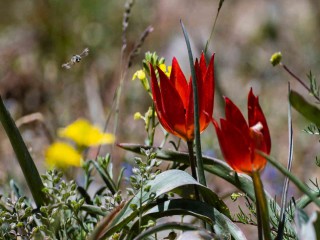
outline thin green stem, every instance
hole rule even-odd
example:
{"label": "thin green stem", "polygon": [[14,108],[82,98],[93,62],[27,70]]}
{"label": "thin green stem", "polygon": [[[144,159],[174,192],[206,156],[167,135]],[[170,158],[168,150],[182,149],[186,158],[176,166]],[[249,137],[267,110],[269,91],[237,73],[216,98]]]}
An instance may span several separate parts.
{"label": "thin green stem", "polygon": [[[265,240],[271,240],[270,230],[269,217],[268,207],[264,191],[263,185],[261,181],[259,171],[254,171],[251,176],[253,181],[256,198],[257,211],[258,215],[258,228],[262,226],[263,231]],[[257,230],[261,232],[261,229]]]}
{"label": "thin green stem", "polygon": [[224,0],[220,0],[217,12],[214,20],[213,27],[212,27],[210,35],[208,40],[207,40],[204,52],[206,55],[208,47],[209,43],[213,36],[214,31],[216,24],[221,8],[223,4]]}
{"label": "thin green stem", "polygon": [[[196,163],[195,161],[193,147],[193,141],[187,141],[188,150],[189,154],[189,158],[191,170],[192,176],[196,181],[197,179]],[[197,188],[197,186],[195,186],[195,196],[198,201],[200,198],[199,192]]]}
{"label": "thin green stem", "polygon": [[191,170],[192,175],[195,180],[197,180],[196,164],[195,161],[193,147],[193,141],[187,141],[188,150],[189,154],[189,159]]}
{"label": "thin green stem", "polygon": [[[285,64],[281,63],[279,64],[295,79],[310,93],[312,93],[312,90],[302,81],[304,80],[302,80],[291,71]],[[318,96],[314,95],[313,96],[320,102],[320,98]]]}
{"label": "thin green stem", "polygon": [[256,201],[256,211],[257,219],[258,235],[258,239],[261,240],[263,239],[263,232],[262,230],[263,228],[261,220],[262,220],[261,217],[261,213],[260,208],[259,201]]}
{"label": "thin green stem", "polygon": [[140,194],[139,205],[140,203],[139,210],[139,229],[141,228],[142,222],[142,206],[143,202],[142,200],[143,194],[144,180],[142,177],[141,182],[140,190]]}
{"label": "thin green stem", "polygon": [[153,102],[152,105],[152,110],[151,125],[151,134],[149,136],[149,145],[152,146],[153,146],[155,131],[156,127],[155,118],[155,107]]}

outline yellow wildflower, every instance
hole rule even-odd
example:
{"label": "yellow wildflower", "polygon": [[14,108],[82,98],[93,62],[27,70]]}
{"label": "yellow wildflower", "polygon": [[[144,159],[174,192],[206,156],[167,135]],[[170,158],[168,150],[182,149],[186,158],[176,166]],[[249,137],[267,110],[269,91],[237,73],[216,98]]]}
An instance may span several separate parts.
{"label": "yellow wildflower", "polygon": [[114,142],[115,138],[113,134],[105,133],[104,133],[98,128],[92,125],[91,123],[84,119],[79,119],[74,122],[65,128],[58,131],[58,135],[61,137],[68,138],[72,140],[77,144],[80,146],[88,147],[103,144],[109,144]]}
{"label": "yellow wildflower", "polygon": [[137,78],[141,80],[145,79],[146,77],[146,75],[144,71],[143,70],[139,70],[135,72],[132,78],[132,80],[135,80]]}
{"label": "yellow wildflower", "polygon": [[142,116],[140,112],[136,112],[134,115],[134,120],[138,120],[142,118]]}
{"label": "yellow wildflower", "polygon": [[271,57],[270,61],[273,66],[275,66],[281,63],[282,57],[282,56],[281,52],[278,52],[274,53]]}
{"label": "yellow wildflower", "polygon": [[61,168],[65,168],[69,166],[81,167],[82,163],[82,158],[80,154],[71,146],[68,144],[61,142],[55,142],[46,149],[45,156],[47,165],[51,168],[56,167]]}
{"label": "yellow wildflower", "polygon": [[163,63],[164,64],[160,64],[159,67],[167,76],[168,77],[170,77],[172,66],[168,66],[168,67]]}

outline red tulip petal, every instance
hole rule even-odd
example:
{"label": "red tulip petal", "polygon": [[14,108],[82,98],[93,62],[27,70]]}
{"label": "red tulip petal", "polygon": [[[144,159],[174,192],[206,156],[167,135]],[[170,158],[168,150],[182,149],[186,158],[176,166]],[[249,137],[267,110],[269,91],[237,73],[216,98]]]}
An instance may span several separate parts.
{"label": "red tulip petal", "polygon": [[205,72],[206,71],[203,72],[197,59],[196,59],[194,67],[195,67],[196,76],[198,93],[199,113],[199,118],[200,132],[201,132],[206,128],[209,123],[207,116],[204,114],[205,110],[206,98],[206,94],[205,96],[206,89],[203,83],[203,79]]}
{"label": "red tulip petal", "polygon": [[247,144],[248,144],[250,139],[249,132],[249,128],[246,121],[244,117],[237,106],[232,102],[229,98],[225,97],[225,104],[226,102],[225,111],[226,117],[227,121],[228,121],[234,125],[232,126],[236,126],[243,135],[243,136],[246,140]]}
{"label": "red tulip petal", "polygon": [[173,58],[172,63],[172,70],[170,76],[170,81],[172,82],[180,96],[180,97],[183,102],[184,107],[187,108],[188,95],[187,93],[188,85],[185,76],[181,70],[181,69],[176,59],[177,58]]}
{"label": "red tulip petal", "polygon": [[262,134],[263,134],[267,149],[267,153],[269,154],[271,149],[271,141],[269,129],[263,112],[260,106],[258,97],[257,97],[253,94],[252,87],[248,95],[248,117],[249,127],[256,125],[259,121],[261,123],[263,127],[261,130]]}
{"label": "red tulip petal", "polygon": [[173,130],[183,136],[186,134],[186,111],[185,109],[181,98],[174,86],[165,74],[159,67],[158,69],[160,80],[160,85],[162,100],[162,106],[165,114],[167,118],[167,122]]}
{"label": "red tulip petal", "polygon": [[[250,127],[250,135],[252,140],[251,143],[251,149],[259,150],[266,153],[266,142],[265,142],[263,134],[259,131],[261,130],[255,130],[253,126],[251,129]],[[267,162],[266,159],[259,154],[254,151],[252,151],[252,155],[251,157],[253,166],[253,170],[262,170],[265,166]]]}
{"label": "red tulip petal", "polygon": [[236,127],[230,122],[224,119],[220,119],[221,126],[221,130],[217,132],[218,137],[221,150],[225,159],[228,163],[235,171],[248,173],[252,172],[252,167],[250,147],[246,142],[245,138],[238,128]]}
{"label": "red tulip petal", "polygon": [[[203,89],[202,96],[204,104],[203,109],[200,109],[200,115],[203,114],[205,115],[205,122],[203,130],[207,127],[207,125],[210,121],[210,117],[211,117],[213,113],[214,101],[214,53],[211,58],[210,62],[204,76]],[[201,59],[200,61],[200,66],[201,64]],[[202,60],[202,55],[201,58]]]}
{"label": "red tulip petal", "polygon": [[171,128],[167,122],[167,118],[164,111],[162,104],[162,99],[161,94],[158,83],[156,75],[154,70],[151,64],[150,63],[151,81],[151,87],[152,91],[153,99],[155,105],[158,118],[161,124],[166,130],[167,131],[173,134],[175,134],[175,131]]}
{"label": "red tulip petal", "polygon": [[194,111],[193,94],[192,82],[191,77],[188,86],[188,90],[187,90],[189,98],[188,100],[186,116],[186,125],[188,140],[190,140],[194,139]]}
{"label": "red tulip petal", "polygon": [[205,74],[207,70],[206,62],[204,53],[202,51],[200,58],[200,68],[202,73]]}

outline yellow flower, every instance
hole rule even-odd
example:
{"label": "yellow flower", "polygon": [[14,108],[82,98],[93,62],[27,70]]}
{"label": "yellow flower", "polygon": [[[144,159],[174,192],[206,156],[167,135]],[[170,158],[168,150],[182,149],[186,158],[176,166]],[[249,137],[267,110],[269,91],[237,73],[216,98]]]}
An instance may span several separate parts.
{"label": "yellow flower", "polygon": [[271,57],[270,61],[273,66],[275,66],[281,63],[282,57],[282,56],[281,52],[278,52],[274,53]]}
{"label": "yellow flower", "polygon": [[160,64],[159,67],[167,76],[168,77],[170,77],[172,66],[168,66],[168,67],[163,63],[164,64]]}
{"label": "yellow flower", "polygon": [[45,156],[47,165],[51,168],[55,167],[64,168],[71,166],[80,167],[82,164],[82,158],[80,154],[72,147],[68,144],[61,142],[55,142],[46,149]]}
{"label": "yellow flower", "polygon": [[146,77],[146,75],[144,71],[143,70],[139,70],[135,72],[132,78],[132,80],[135,80],[137,78],[141,80],[145,79]]}
{"label": "yellow flower", "polygon": [[87,147],[103,144],[110,144],[114,142],[115,138],[113,134],[105,133],[104,133],[98,128],[92,125],[91,123],[84,119],[79,119],[69,125],[65,128],[58,131],[58,135],[61,137],[68,138],[74,141],[74,142],[80,146]]}
{"label": "yellow flower", "polygon": [[138,120],[142,118],[142,116],[140,112],[136,112],[134,115],[134,120]]}

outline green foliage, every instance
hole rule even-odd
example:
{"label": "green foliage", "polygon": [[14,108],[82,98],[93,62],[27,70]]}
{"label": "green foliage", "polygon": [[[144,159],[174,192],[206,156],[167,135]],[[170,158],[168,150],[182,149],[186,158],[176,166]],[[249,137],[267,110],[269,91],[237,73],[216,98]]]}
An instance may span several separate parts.
{"label": "green foliage", "polygon": [[151,63],[154,68],[156,69],[156,67],[160,65],[165,63],[165,59],[163,57],[161,58],[158,56],[156,52],[150,53],[152,52],[146,52],[145,54],[145,58],[142,62],[143,66],[143,70],[150,76],[150,71],[149,64]]}
{"label": "green foliage", "polygon": [[[243,174],[237,174],[224,162],[216,158],[203,157],[204,169],[207,175],[218,177],[231,184],[236,190],[230,197],[233,204],[238,205],[239,213],[230,213],[229,208],[214,190],[205,186],[205,177],[202,170],[200,184],[185,171],[188,167],[189,155],[185,153],[154,147],[155,130],[158,125],[154,106],[150,106],[145,114],[138,117],[144,120],[147,136],[145,142],[147,146],[118,144],[125,149],[143,156],[134,158],[134,166],[127,185],[123,184],[124,169],[115,164],[116,173],[113,168],[117,159],[112,159],[110,154],[89,159],[84,156],[83,169],[75,182],[73,173],[51,170],[40,176],[26,145],[2,101],[0,101],[0,119],[9,137],[32,195],[33,199],[25,197],[17,183],[10,181],[11,191],[0,196],[0,239],[160,239],[158,233],[165,231],[166,239],[230,239],[241,240],[246,239],[241,229],[241,224],[257,226],[259,209],[251,178]],[[38,53],[41,64],[35,62],[36,70],[40,65],[39,78],[43,79],[42,72],[54,72],[52,82],[60,81],[62,75],[57,68],[65,57],[68,48],[80,48],[83,43],[88,44],[95,56],[86,58],[86,63],[95,66],[92,72],[98,72],[97,78],[106,75],[105,68],[114,68],[114,72],[118,71],[118,61],[108,59],[103,49],[110,48],[110,55],[119,50],[110,43],[121,37],[121,31],[116,31],[117,23],[113,18],[105,20],[105,16],[119,17],[114,11],[114,7],[120,5],[116,0],[106,2],[102,9],[98,0],[89,4],[85,1],[80,1],[70,6],[58,1],[30,5],[31,14],[40,17],[41,21],[29,23],[43,48],[42,52]],[[303,209],[312,202],[319,206],[320,187],[317,179],[309,181],[313,184],[312,189],[288,171],[272,157],[264,156],[276,168],[291,180],[305,195],[296,201],[293,197],[285,208],[286,216],[283,234],[279,238],[277,231],[280,221],[280,208],[276,200],[265,191],[267,201],[266,208],[270,215],[271,234],[278,239],[312,239],[313,229],[319,235],[319,212],[308,216]],[[127,0],[122,24],[122,53],[126,63],[121,66],[121,78],[120,90],[133,59],[137,56],[146,37],[154,29],[148,26],[134,46],[127,38],[129,22],[135,1]],[[291,105],[312,123],[304,130],[307,134],[320,135],[320,111],[317,105],[310,104],[299,94],[293,91],[290,95]],[[146,76],[140,79],[145,90],[151,95],[149,80],[150,74],[149,63],[156,67],[165,63],[165,59],[160,57],[154,52],[147,52],[142,63],[142,70]],[[320,87],[311,71],[308,75],[309,87],[304,86],[319,104]],[[288,70],[282,63],[281,52],[272,55],[271,62],[274,66],[279,64]],[[60,100],[56,101],[59,107],[52,106],[54,116],[62,109],[67,112]],[[115,114],[119,114],[120,93],[114,98],[117,99]],[[220,0],[212,32],[224,1]],[[201,159],[200,141],[197,140],[197,160]],[[150,12],[142,7],[141,21]],[[165,169],[160,159],[168,161],[170,165]],[[133,50],[127,53],[123,50],[133,45]],[[57,12],[61,13],[57,19],[50,18]],[[71,85],[77,77],[70,74]],[[194,198],[198,190],[201,195],[201,199]],[[161,146],[165,145],[168,135],[165,135]],[[170,141],[176,150],[181,146]],[[320,160],[316,156],[316,164],[320,167]],[[74,11],[80,16],[74,20]],[[83,27],[83,32],[78,30],[77,25]],[[194,81],[196,72],[191,68]],[[77,98],[70,102],[82,102]],[[302,232],[303,227],[307,229],[307,233]],[[64,98],[69,99],[68,91]],[[108,36],[110,31],[116,33]],[[193,64],[192,55],[189,62]],[[169,216],[172,222],[166,221]],[[8,76],[14,75],[9,71]],[[200,161],[198,168],[203,165]],[[107,39],[107,44],[102,39]],[[245,201],[244,205],[240,199]]]}
{"label": "green foliage", "polygon": [[314,96],[316,98],[320,98],[320,88],[315,77],[312,73],[311,70],[307,76],[309,80],[310,86],[310,94]]}
{"label": "green foliage", "polygon": [[92,204],[94,205],[88,205],[85,198],[79,193],[77,184],[73,181],[65,181],[63,178],[63,173],[55,170],[51,170],[41,177],[45,186],[43,191],[48,200],[48,204],[44,205],[38,209],[33,209],[30,199],[23,197],[17,197],[13,190],[10,198],[0,198],[0,239],[15,239],[19,236],[23,238],[32,239],[32,238],[41,239],[45,236],[51,239],[84,239],[94,228],[97,223],[103,215],[112,210],[119,205],[122,200],[121,192],[118,192],[113,195],[109,194],[101,195],[96,194]]}
{"label": "green foliage", "polygon": [[291,91],[290,94],[289,99],[292,106],[293,107],[301,114],[307,119],[319,127],[320,125],[320,110],[315,106],[309,103],[298,93],[294,91]]}

